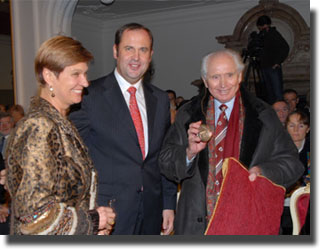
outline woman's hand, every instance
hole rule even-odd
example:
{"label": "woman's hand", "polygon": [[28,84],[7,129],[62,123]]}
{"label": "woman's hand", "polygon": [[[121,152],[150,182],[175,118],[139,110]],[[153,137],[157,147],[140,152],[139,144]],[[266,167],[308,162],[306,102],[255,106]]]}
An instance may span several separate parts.
{"label": "woman's hand", "polygon": [[101,206],[96,209],[99,214],[99,231],[98,235],[102,235],[102,234],[106,235],[110,234],[112,230],[115,223],[115,220],[116,216],[112,208],[108,207],[105,207]]}
{"label": "woman's hand", "polygon": [[6,179],[6,169],[4,169],[0,171],[0,183],[1,185],[5,185]]}
{"label": "woman's hand", "polygon": [[0,205],[0,223],[2,223],[6,222],[8,215],[9,215],[9,211],[8,207],[4,205]]}

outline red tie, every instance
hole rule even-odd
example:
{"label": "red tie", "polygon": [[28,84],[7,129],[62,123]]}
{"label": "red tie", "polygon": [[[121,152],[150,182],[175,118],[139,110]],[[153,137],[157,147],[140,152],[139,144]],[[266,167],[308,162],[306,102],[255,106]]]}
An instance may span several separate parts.
{"label": "red tie", "polygon": [[227,129],[228,122],[225,111],[228,107],[224,104],[223,104],[218,107],[221,111],[217,122],[215,134],[215,155],[216,153],[215,162],[215,170],[216,178],[215,189],[217,194],[219,194],[222,180],[222,171],[221,171],[224,158],[224,147]]}
{"label": "red tie", "polygon": [[135,128],[138,136],[139,143],[141,150],[143,158],[144,160],[145,158],[145,150],[144,131],[141,117],[137,103],[135,93],[136,93],[136,89],[135,87],[131,87],[127,90],[130,94],[129,107],[132,119],[134,123]]}

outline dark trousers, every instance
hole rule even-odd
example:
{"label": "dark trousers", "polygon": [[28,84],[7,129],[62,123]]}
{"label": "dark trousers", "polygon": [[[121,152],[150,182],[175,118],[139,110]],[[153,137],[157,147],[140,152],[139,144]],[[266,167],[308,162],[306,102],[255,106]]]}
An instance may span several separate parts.
{"label": "dark trousers", "polygon": [[283,235],[292,235],[293,230],[293,226],[290,211],[290,207],[284,206],[283,215],[282,213],[281,221],[280,234]]}
{"label": "dark trousers", "polygon": [[264,68],[261,69],[264,84],[267,91],[267,102],[272,105],[275,101],[282,99],[283,99],[283,81],[282,70],[281,66],[274,69],[272,67]]}
{"label": "dark trousers", "polygon": [[10,223],[10,214],[7,218],[6,222],[2,223],[0,223],[0,235],[9,235],[10,233],[10,227],[9,229]]}
{"label": "dark trousers", "polygon": [[144,216],[143,209],[143,203],[142,198],[140,201],[138,214],[136,220],[135,226],[133,234],[136,235],[141,235],[145,234],[143,228],[143,220]]}

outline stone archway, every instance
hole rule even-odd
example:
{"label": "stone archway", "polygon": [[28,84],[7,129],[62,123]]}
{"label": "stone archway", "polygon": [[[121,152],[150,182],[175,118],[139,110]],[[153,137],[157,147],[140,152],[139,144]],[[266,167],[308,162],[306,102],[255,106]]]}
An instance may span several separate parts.
{"label": "stone archway", "polygon": [[248,39],[251,32],[257,30],[255,26],[258,17],[262,15],[267,15],[271,17],[273,23],[286,39],[290,46],[290,53],[283,65],[283,75],[285,88],[292,88],[297,90],[300,95],[304,95],[310,91],[310,29],[302,17],[295,9],[288,5],[280,3],[279,0],[260,0],[259,4],[246,12],[239,20],[235,27],[232,35],[222,36],[215,37],[219,43],[224,44],[226,48],[233,48],[241,53],[242,49],[247,47]]}

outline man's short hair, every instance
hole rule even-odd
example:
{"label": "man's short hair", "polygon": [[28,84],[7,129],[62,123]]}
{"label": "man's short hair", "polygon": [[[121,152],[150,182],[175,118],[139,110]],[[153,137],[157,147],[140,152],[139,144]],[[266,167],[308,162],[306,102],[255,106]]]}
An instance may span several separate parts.
{"label": "man's short hair", "polygon": [[129,23],[124,25],[117,30],[115,34],[115,40],[114,44],[118,47],[119,43],[120,44],[124,31],[129,30],[145,30],[148,34],[150,38],[151,42],[151,50],[153,47],[153,36],[151,31],[146,27],[138,23]]}
{"label": "man's short hair", "polygon": [[275,101],[272,105],[272,107],[277,103],[282,102],[286,104],[288,108],[288,111],[290,106],[284,99],[279,99]]}
{"label": "man's short hair", "polygon": [[0,112],[0,119],[7,117],[8,117],[12,118],[11,114],[7,112]]}
{"label": "man's short hair", "polygon": [[18,104],[11,106],[9,110],[10,112],[14,112],[15,111],[22,115],[23,117],[24,115],[24,110],[22,106]]}
{"label": "man's short hair", "polygon": [[175,99],[176,99],[176,92],[173,90],[169,89],[165,91],[168,93],[169,95],[169,93],[173,94]]}
{"label": "man's short hair", "polygon": [[271,25],[272,22],[270,17],[266,15],[262,15],[264,16],[260,16],[257,21],[256,24],[256,26],[258,26]]}
{"label": "man's short hair", "polygon": [[298,95],[298,94],[296,90],[292,89],[285,89],[283,93],[283,97],[285,94],[289,94],[292,93],[296,95],[297,97]]}
{"label": "man's short hair", "polygon": [[243,62],[239,53],[233,50],[229,49],[223,49],[225,50],[221,50],[213,52],[212,52],[203,57],[201,65],[201,76],[204,78],[206,78],[208,67],[208,62],[210,58],[215,56],[223,54],[228,55],[232,57],[236,65],[237,69],[238,72],[242,72],[245,66]]}

